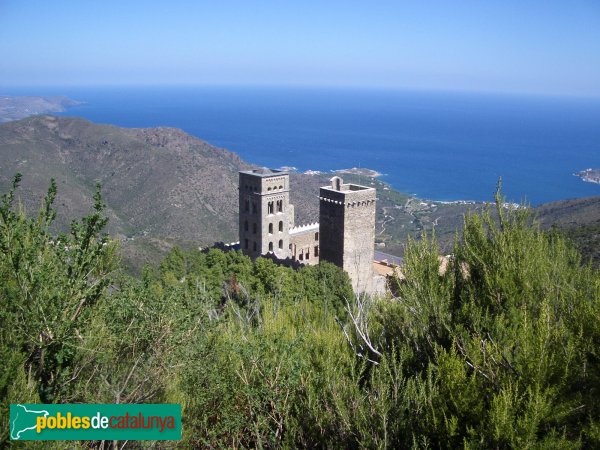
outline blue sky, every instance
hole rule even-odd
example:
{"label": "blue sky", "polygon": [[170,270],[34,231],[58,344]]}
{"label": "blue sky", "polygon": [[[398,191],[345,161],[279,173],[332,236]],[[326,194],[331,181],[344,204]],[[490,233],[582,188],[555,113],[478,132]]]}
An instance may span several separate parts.
{"label": "blue sky", "polygon": [[600,96],[600,1],[422,1],[259,1],[138,1],[86,0],[20,1],[0,0],[0,86],[32,85],[231,84],[349,86],[520,92],[568,95]]}

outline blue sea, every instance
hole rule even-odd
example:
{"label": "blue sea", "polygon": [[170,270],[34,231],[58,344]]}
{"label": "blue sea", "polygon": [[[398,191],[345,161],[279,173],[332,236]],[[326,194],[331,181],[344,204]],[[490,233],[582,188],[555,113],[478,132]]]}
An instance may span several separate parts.
{"label": "blue sea", "polygon": [[600,99],[592,99],[490,94],[324,88],[190,87],[99,87],[55,88],[8,89],[1,93],[19,95],[65,95],[86,103],[70,109],[62,115],[83,117],[95,122],[130,127],[172,126],[180,128],[215,145],[236,152],[247,161],[269,167],[293,166],[300,171],[311,170],[328,171],[353,167],[371,168],[385,175],[381,178],[398,190],[432,200],[491,200],[499,177],[503,178],[503,191],[509,201],[537,204],[560,199],[600,195],[600,185],[584,182],[573,174],[588,167],[600,168]]}

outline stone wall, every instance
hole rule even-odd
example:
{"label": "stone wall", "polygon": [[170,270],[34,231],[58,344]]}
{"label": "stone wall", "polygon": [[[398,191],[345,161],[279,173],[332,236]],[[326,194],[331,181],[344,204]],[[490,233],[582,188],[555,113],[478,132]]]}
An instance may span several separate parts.
{"label": "stone wall", "polygon": [[320,192],[320,257],[341,267],[349,274],[355,292],[373,293],[373,268],[376,201],[376,190],[372,188],[351,184],[344,184],[340,177],[333,177],[331,186],[321,187]]}
{"label": "stone wall", "polygon": [[340,177],[332,178],[331,185],[320,188],[320,222],[294,228],[294,208],[289,202],[289,173],[266,169],[239,172],[239,211],[240,247],[244,253],[254,258],[269,254],[282,260],[288,259],[295,264],[316,264],[321,260],[326,260],[344,269],[349,275],[356,293],[372,293],[375,287],[373,283],[374,273],[373,269],[376,202],[376,192],[374,188],[351,184],[344,184]]}
{"label": "stone wall", "polygon": [[292,259],[302,264],[311,265],[318,264],[320,252],[319,243],[320,239],[318,223],[315,223],[294,228],[290,230],[290,251]]}
{"label": "stone wall", "polygon": [[376,207],[376,199],[375,188],[362,191],[356,191],[346,196],[344,220],[344,239],[343,268],[349,275],[352,281],[355,292],[364,292],[369,293],[373,292],[373,279],[374,275],[373,268]]}

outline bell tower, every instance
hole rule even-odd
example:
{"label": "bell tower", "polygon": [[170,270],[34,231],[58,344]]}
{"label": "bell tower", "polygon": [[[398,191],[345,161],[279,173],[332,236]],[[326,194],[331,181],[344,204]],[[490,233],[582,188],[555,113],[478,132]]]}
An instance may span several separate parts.
{"label": "bell tower", "polygon": [[239,233],[240,247],[245,254],[254,258],[271,252],[280,259],[284,259],[290,256],[289,245],[289,228],[294,219],[289,216],[293,214],[293,207],[289,202],[289,172],[264,168],[239,172]]}
{"label": "bell tower", "polygon": [[328,261],[342,268],[349,274],[355,293],[370,293],[373,289],[373,270],[376,203],[376,189],[350,183],[344,184],[342,178],[336,176],[331,179],[331,186],[320,187],[320,209],[319,218],[320,240],[320,259]]}

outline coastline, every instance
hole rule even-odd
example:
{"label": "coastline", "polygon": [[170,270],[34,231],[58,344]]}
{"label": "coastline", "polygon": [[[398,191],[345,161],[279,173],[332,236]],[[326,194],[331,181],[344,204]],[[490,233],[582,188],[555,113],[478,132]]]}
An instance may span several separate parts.
{"label": "coastline", "polygon": [[[517,201],[524,196],[534,205],[566,198],[581,198],[598,195],[597,182],[572,178],[581,167],[600,167],[591,142],[597,142],[595,128],[583,127],[584,135],[573,136],[569,127],[557,127],[557,143],[568,142],[570,169],[554,164],[539,166],[538,162],[550,144],[540,141],[535,128],[549,123],[545,115],[541,117],[519,102],[519,108],[531,113],[531,129],[516,136],[518,142],[508,141],[500,147],[495,139],[482,140],[464,120],[455,119],[447,114],[448,99],[433,96],[435,107],[419,96],[390,98],[392,109],[377,117],[371,117],[362,110],[351,109],[358,99],[350,93],[337,96],[330,93],[307,91],[301,94],[286,91],[285,103],[276,94],[260,96],[260,108],[255,108],[259,101],[256,93],[240,89],[230,103],[230,90],[175,89],[167,88],[144,92],[134,89],[99,89],[87,87],[41,90],[43,94],[67,94],[72,98],[85,101],[87,105],[57,114],[80,116],[97,123],[111,124],[132,128],[174,126],[215,145],[233,151],[245,160],[271,167],[295,166],[298,173],[312,174],[305,169],[315,169],[326,175],[361,165],[376,165],[383,174],[380,179],[402,192],[415,194],[419,197],[447,201],[467,200],[490,201],[498,175],[505,175],[508,180],[503,191],[508,199]],[[497,126],[488,112],[499,113],[495,103],[468,106],[477,124],[495,131]],[[532,147],[522,156],[518,156],[520,164],[512,166],[507,162],[517,160],[512,147],[523,139],[531,139]],[[492,164],[478,147],[507,155],[500,161]],[[379,99],[368,96],[360,99],[369,111],[377,106]],[[320,109],[322,102],[332,102],[336,110],[344,113],[332,115]],[[595,121],[594,115],[572,112],[579,122]],[[425,139],[436,123],[445,125],[433,134],[434,140]],[[316,114],[308,120],[302,112],[310,105]],[[409,128],[405,119],[409,113],[419,126]],[[552,150],[561,154],[563,143]],[[422,113],[413,118],[416,106]],[[512,115],[506,119],[509,125],[515,120]],[[361,174],[365,183],[368,174]],[[457,131],[449,134],[448,129]]]}
{"label": "coastline", "polygon": [[34,115],[64,112],[73,107],[84,104],[85,102],[74,100],[64,95],[52,96],[22,96],[0,95],[0,123],[4,123],[25,118]]}
{"label": "coastline", "polygon": [[[354,168],[342,169],[336,169],[329,171],[331,172],[317,170],[313,170],[309,169],[300,173],[307,175],[324,175],[328,173],[337,174],[347,174],[363,176],[374,178],[380,177],[385,175],[375,170],[366,168],[360,168],[352,167]],[[284,166],[279,168],[281,170],[285,170],[295,172],[297,171],[297,168],[292,166]]]}

